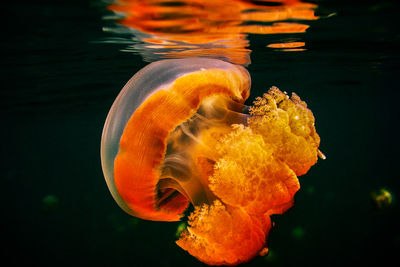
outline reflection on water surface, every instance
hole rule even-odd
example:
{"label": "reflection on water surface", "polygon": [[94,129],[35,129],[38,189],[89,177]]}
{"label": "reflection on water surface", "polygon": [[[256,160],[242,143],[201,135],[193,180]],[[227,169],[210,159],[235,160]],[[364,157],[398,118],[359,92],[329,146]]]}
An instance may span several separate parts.
{"label": "reflection on water surface", "polygon": [[[144,1],[132,0],[120,0],[108,6],[109,10],[113,11],[114,15],[104,17],[118,23],[109,27],[105,27],[104,30],[117,34],[117,38],[110,38],[104,42],[124,43],[128,45],[124,51],[141,53],[145,61],[153,61],[164,58],[210,57],[223,59],[237,64],[246,65],[250,64],[250,52],[247,34],[269,34],[304,33],[309,26],[306,21],[319,19],[315,14],[316,4],[306,3],[299,0],[262,0],[256,1],[234,0],[230,1],[220,0],[207,1],[199,0],[183,0],[179,1],[163,0],[148,0]],[[305,43],[300,40],[265,45],[272,48],[287,50],[304,50]]]}

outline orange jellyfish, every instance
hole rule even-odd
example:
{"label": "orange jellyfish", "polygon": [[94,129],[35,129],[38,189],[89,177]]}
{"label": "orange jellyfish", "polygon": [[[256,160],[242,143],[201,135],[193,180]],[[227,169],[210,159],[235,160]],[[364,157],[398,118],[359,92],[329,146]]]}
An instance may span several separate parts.
{"label": "orange jellyfish", "polygon": [[243,105],[249,94],[251,80],[246,68],[219,60],[202,58],[190,58],[158,61],[149,65],[133,76],[120,93],[109,112],[102,135],[101,148],[102,165],[107,184],[114,198],[121,208],[131,215],[144,219],[162,221],[179,221],[190,202],[195,210],[189,215],[188,226],[181,234],[177,244],[201,261],[211,265],[234,265],[251,260],[254,256],[267,250],[266,241],[271,226],[270,215],[283,213],[293,205],[293,196],[300,187],[297,176],[305,174],[317,160],[320,139],[315,130],[313,114],[295,93],[290,97],[274,86],[251,106]]}

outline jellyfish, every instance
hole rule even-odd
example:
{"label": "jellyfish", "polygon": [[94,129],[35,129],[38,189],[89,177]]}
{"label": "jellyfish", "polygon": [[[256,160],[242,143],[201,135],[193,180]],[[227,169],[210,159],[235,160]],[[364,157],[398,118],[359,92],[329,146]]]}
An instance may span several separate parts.
{"label": "jellyfish", "polygon": [[383,210],[387,209],[391,207],[393,203],[393,194],[387,189],[383,187],[380,188],[372,191],[370,193],[371,200],[373,201],[374,207],[378,209],[379,210]]}
{"label": "jellyfish", "polygon": [[49,195],[44,196],[42,199],[42,207],[43,211],[50,213],[56,211],[59,205],[59,199],[57,196],[49,194]]}
{"label": "jellyfish", "polygon": [[269,250],[266,245],[271,225],[270,215],[283,213],[293,205],[293,197],[300,187],[297,176],[305,174],[321,154],[318,149],[320,141],[314,125],[314,116],[305,103],[294,93],[290,96],[273,86],[263,96],[257,97],[251,107],[244,104],[250,93],[251,77],[244,67],[215,59],[197,58],[163,60],[149,64],[130,79],[116,99],[106,119],[101,142],[101,158],[104,175],[111,194],[120,207],[130,215],[144,219],[159,221],[180,221],[190,204],[194,207],[188,218],[187,226],[180,234],[176,244],[204,263],[212,265],[236,265],[250,260],[257,255]]}

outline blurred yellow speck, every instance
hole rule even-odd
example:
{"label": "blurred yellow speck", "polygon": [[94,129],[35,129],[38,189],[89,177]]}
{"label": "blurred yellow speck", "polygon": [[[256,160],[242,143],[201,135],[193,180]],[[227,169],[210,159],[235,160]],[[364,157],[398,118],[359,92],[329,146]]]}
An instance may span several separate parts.
{"label": "blurred yellow speck", "polygon": [[372,191],[370,194],[372,200],[376,208],[381,209],[383,209],[391,207],[393,202],[393,196],[391,192],[384,188],[380,188],[380,189]]}
{"label": "blurred yellow speck", "polygon": [[185,222],[181,222],[178,226],[175,234],[176,238],[179,238],[182,232],[186,229],[187,225]]}

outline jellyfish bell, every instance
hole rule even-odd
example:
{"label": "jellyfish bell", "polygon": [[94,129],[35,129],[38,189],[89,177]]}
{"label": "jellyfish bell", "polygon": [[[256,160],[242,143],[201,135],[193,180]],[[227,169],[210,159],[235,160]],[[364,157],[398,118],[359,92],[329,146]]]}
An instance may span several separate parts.
{"label": "jellyfish bell", "polygon": [[[243,103],[249,94],[250,80],[248,72],[244,68],[220,60],[200,58],[191,59],[163,60],[151,64],[144,68],[132,77],[121,91],[111,108],[104,127],[101,144],[101,155],[103,171],[109,188],[114,198],[121,208],[130,214],[144,219],[157,220],[179,220],[181,214],[187,205],[187,198],[182,196],[178,192],[166,189],[164,180],[162,193],[157,192],[159,179],[159,165],[162,160],[167,147],[166,142],[167,137],[176,127],[194,114],[199,106],[201,101],[211,95],[222,94],[230,97],[239,103]],[[204,103],[203,108],[217,100],[210,99]]]}
{"label": "jellyfish bell", "polygon": [[249,260],[267,249],[265,245],[271,225],[270,214],[281,214],[293,205],[293,197],[300,187],[297,176],[305,174],[316,161],[319,154],[319,137],[315,130],[313,114],[295,93],[290,97],[275,87],[254,101],[253,107],[244,105],[250,91],[250,77],[245,68],[219,60],[198,58],[156,61],[138,72],[125,86],[115,101],[106,120],[101,143],[102,166],[108,187],[119,206],[131,215],[147,220],[178,221],[190,203],[195,207],[188,219],[188,226],[180,234],[178,245],[204,263],[216,265],[235,265]]}

